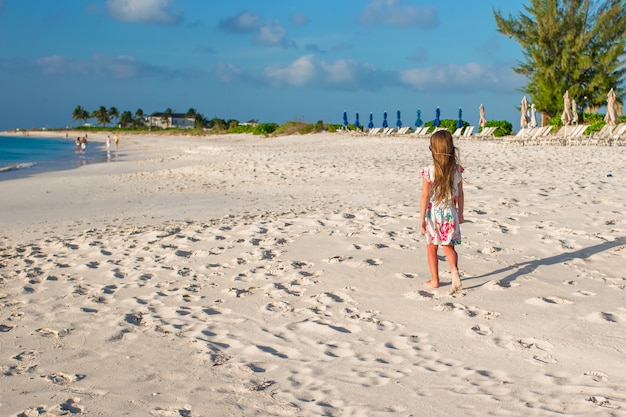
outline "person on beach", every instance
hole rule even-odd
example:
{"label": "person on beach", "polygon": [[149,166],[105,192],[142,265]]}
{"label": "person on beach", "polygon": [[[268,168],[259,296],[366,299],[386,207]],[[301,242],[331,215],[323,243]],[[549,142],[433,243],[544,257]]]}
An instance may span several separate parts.
{"label": "person on beach", "polygon": [[75,151],[76,153],[80,153],[81,147],[81,138],[79,137],[77,137],[75,143]]}
{"label": "person on beach", "polygon": [[86,136],[82,138],[80,146],[82,154],[83,153],[87,152],[86,151],[87,144],[87,140]]}
{"label": "person on beach", "polygon": [[114,136],[115,149],[117,150],[118,149],[119,141],[119,137],[116,133]]}
{"label": "person on beach", "polygon": [[107,151],[109,151],[111,146],[111,139],[110,135],[107,135],[106,140],[106,147]]}
{"label": "person on beach", "polygon": [[420,231],[426,238],[428,263],[432,279],[425,284],[434,288],[439,288],[438,248],[441,245],[451,270],[452,280],[451,293],[461,290],[462,286],[458,269],[458,256],[454,246],[461,243],[461,236],[460,225],[463,221],[464,195],[462,185],[462,174],[465,169],[459,164],[458,149],[454,146],[452,134],[446,129],[435,132],[430,139],[430,149],[434,163],[422,169],[422,189],[420,205]]}

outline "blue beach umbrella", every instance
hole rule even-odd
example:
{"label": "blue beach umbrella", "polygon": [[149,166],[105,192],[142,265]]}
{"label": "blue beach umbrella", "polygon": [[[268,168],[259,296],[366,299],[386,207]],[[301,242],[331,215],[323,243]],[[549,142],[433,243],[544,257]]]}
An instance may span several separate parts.
{"label": "blue beach umbrella", "polygon": [[401,114],[400,110],[397,110],[397,119],[396,126],[399,128],[403,127],[402,126],[401,118]]}
{"label": "blue beach umbrella", "polygon": [[347,113],[345,110],[343,113],[343,124],[344,128],[347,128],[348,124],[348,118]]}
{"label": "blue beach umbrella", "polygon": [[423,122],[421,119],[421,111],[419,108],[417,111],[417,117],[415,122],[415,126],[418,127],[422,126]]}
{"label": "blue beach umbrella", "polygon": [[462,128],[463,126],[462,114],[462,110],[460,107],[459,110],[458,115],[457,128]]}
{"label": "blue beach umbrella", "polygon": [[388,126],[387,116],[387,112],[385,111],[383,115],[383,122],[382,124],[383,128],[387,128]]}
{"label": "blue beach umbrella", "polygon": [[439,127],[441,123],[440,120],[440,110],[438,106],[435,113],[435,118],[433,124],[435,127]]}
{"label": "blue beach umbrella", "polygon": [[368,128],[371,129],[374,127],[373,119],[373,115],[374,114],[370,113],[369,120]]}
{"label": "blue beach umbrella", "polygon": [[359,113],[357,112],[356,114],[355,127],[358,128],[360,127],[359,117]]}

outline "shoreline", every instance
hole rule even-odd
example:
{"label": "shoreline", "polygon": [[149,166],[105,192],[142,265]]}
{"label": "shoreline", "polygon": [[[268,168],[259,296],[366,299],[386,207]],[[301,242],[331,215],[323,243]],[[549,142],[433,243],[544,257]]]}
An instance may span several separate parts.
{"label": "shoreline", "polygon": [[624,272],[626,184],[622,173],[626,147],[508,147],[488,141],[456,141],[465,171],[466,222],[462,225],[463,243],[457,248],[464,291],[451,296],[448,263],[440,262],[442,285],[438,290],[423,286],[429,277],[425,243],[419,232],[420,169],[429,163],[428,141],[403,138],[321,134],[270,138],[246,136],[195,137],[121,136],[120,149],[124,156],[112,163],[0,182],[1,194],[13,196],[0,202],[0,330],[2,392],[13,393],[0,401],[1,414],[13,416],[28,412],[154,415],[412,415],[418,410],[424,415],[605,415],[626,410],[626,365],[621,360],[626,352],[620,330],[626,322],[626,276]]}

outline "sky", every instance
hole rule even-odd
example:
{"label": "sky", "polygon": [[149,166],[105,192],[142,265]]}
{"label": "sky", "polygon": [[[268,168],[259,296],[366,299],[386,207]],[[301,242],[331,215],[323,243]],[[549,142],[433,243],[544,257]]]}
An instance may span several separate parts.
{"label": "sky", "polygon": [[70,116],[78,105],[91,112],[103,106],[133,113],[140,108],[146,114],[170,109],[181,114],[192,108],[209,119],[218,118],[281,124],[290,121],[341,123],[344,110],[352,124],[358,111],[362,123],[372,112],[374,124],[380,127],[385,110],[394,118],[399,109],[405,126],[413,124],[420,108],[423,121],[433,120],[437,106],[443,119],[456,119],[461,107],[464,121],[477,126],[480,104],[484,104],[487,120],[507,120],[519,129],[519,107],[527,80],[511,71],[524,56],[518,43],[497,32],[492,10],[514,15],[523,11],[527,1],[395,0],[84,0],[62,1],[40,0],[0,0],[0,131],[18,128],[57,128],[78,125]]}

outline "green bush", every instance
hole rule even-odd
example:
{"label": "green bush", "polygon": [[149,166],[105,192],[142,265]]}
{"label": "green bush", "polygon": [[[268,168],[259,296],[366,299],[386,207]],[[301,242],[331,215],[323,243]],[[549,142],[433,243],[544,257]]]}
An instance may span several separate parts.
{"label": "green bush", "polygon": [[267,136],[273,133],[278,127],[279,126],[275,123],[261,123],[263,124],[259,124],[253,129],[253,134],[258,135],[262,135]]}
{"label": "green bush", "polygon": [[493,134],[496,138],[497,137],[507,136],[512,134],[512,124],[505,120],[491,120],[486,123],[485,127],[497,127]]}
{"label": "green bush", "polygon": [[327,127],[328,132],[333,133],[339,130],[341,130],[342,126],[341,124],[328,124]]}
{"label": "green bush", "polygon": [[[458,123],[458,119],[440,119],[440,128],[444,128],[448,129],[452,134],[456,131]],[[428,126],[430,127],[434,126],[434,120],[424,123],[424,126]],[[469,126],[469,122],[463,121],[463,127],[465,127]]]}
{"label": "green bush", "polygon": [[237,125],[228,129],[228,133],[236,134],[239,133],[253,133],[255,128],[251,125]]}

